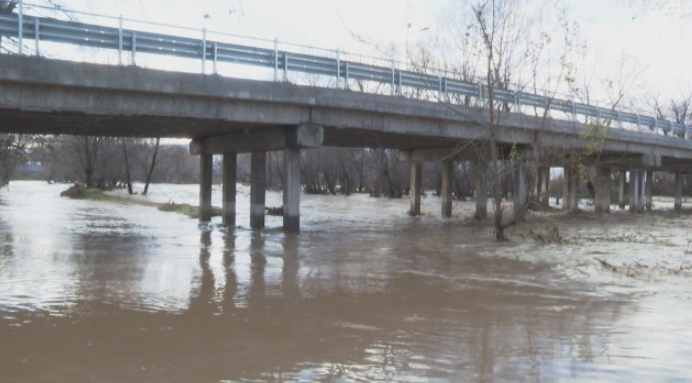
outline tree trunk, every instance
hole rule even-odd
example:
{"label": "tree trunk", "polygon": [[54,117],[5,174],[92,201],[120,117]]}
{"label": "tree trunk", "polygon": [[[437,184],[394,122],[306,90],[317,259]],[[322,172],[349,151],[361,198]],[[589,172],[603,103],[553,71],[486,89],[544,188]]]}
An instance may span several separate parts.
{"label": "tree trunk", "polygon": [[145,185],[143,190],[142,195],[147,195],[150,183],[152,178],[153,172],[157,163],[157,159],[159,148],[160,138],[156,138],[156,141],[154,151],[150,165],[146,175]]}
{"label": "tree trunk", "polygon": [[128,194],[133,195],[134,194],[132,185],[131,172],[130,168],[128,148],[127,149],[126,139],[123,139],[121,142],[123,152],[125,168],[126,178],[126,183],[128,190]]}

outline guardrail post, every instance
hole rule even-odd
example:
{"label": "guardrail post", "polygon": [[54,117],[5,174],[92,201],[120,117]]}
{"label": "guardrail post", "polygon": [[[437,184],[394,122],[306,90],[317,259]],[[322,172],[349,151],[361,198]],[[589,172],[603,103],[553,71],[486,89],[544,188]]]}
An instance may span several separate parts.
{"label": "guardrail post", "polygon": [[655,130],[658,126],[658,118],[655,116],[653,117],[654,121],[653,125],[652,130]]}
{"label": "guardrail post", "polygon": [[520,112],[519,97],[518,91],[515,91],[514,94],[514,102],[515,112]]}
{"label": "guardrail post", "polygon": [[122,15],[120,16],[119,17],[118,38],[118,64],[122,66],[122,61],[123,41],[123,19]]}
{"label": "guardrail post", "polygon": [[218,68],[217,70],[218,60],[218,46],[217,42],[214,42],[213,47],[213,72],[215,75],[218,74]]}
{"label": "guardrail post", "polygon": [[638,130],[640,130],[641,126],[640,128],[641,123],[640,116],[639,114],[636,114],[636,125]]}
{"label": "guardrail post", "polygon": [[289,60],[289,56],[287,52],[284,52],[284,61],[283,66],[284,64],[283,71],[283,80],[284,82],[288,82],[288,72]]}
{"label": "guardrail post", "polygon": [[441,102],[442,100],[442,76],[438,74],[438,102]]}
{"label": "guardrail post", "polygon": [[619,111],[617,111],[617,116],[618,126],[621,130],[623,128],[622,123],[621,112]]}
{"label": "guardrail post", "polygon": [[336,52],[336,88],[340,90],[341,70],[340,56],[340,52],[338,49]]}
{"label": "guardrail post", "polygon": [[136,40],[136,35],[137,37],[136,31],[132,31],[131,40],[131,65],[136,65],[136,45],[137,41]]}
{"label": "guardrail post", "polygon": [[577,122],[577,107],[575,102],[571,100],[570,102],[571,106],[571,110],[573,121]]}
{"label": "guardrail post", "polygon": [[203,28],[202,32],[203,36],[202,43],[203,44],[202,51],[202,74],[206,74],[206,67],[207,47],[207,32],[206,28]]}
{"label": "guardrail post", "polygon": [[395,85],[395,64],[393,59],[391,62],[391,95],[395,95],[396,94]]}
{"label": "guardrail post", "polygon": [[23,53],[23,0],[19,0],[18,24],[18,54],[21,56]]}
{"label": "guardrail post", "polygon": [[278,49],[278,39],[275,39],[274,42],[274,81],[277,82],[278,80],[278,68],[279,64]]}
{"label": "guardrail post", "polygon": [[344,87],[345,89],[349,89],[349,85],[350,69],[350,65],[348,61],[345,64],[345,82]]}
{"label": "guardrail post", "polygon": [[35,20],[34,27],[34,32],[35,50],[35,54],[37,57],[40,56],[40,48],[39,44],[40,40],[40,21],[37,17]]}

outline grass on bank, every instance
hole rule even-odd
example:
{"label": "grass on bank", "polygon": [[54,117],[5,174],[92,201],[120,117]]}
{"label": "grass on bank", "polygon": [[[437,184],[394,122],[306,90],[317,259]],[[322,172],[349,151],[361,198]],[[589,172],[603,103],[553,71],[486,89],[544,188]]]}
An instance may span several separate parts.
{"label": "grass on bank", "polygon": [[[66,195],[71,198],[81,199],[81,198],[95,201],[99,201],[131,205],[136,205],[150,207],[154,207],[161,211],[168,212],[175,212],[181,214],[183,214],[195,219],[199,218],[199,207],[186,204],[178,204],[173,202],[161,203],[136,199],[125,196],[120,196],[108,194],[101,190],[96,188],[89,188],[84,190],[82,198],[81,193],[76,193],[74,195]],[[217,207],[212,207],[212,216],[221,216],[221,209]]]}

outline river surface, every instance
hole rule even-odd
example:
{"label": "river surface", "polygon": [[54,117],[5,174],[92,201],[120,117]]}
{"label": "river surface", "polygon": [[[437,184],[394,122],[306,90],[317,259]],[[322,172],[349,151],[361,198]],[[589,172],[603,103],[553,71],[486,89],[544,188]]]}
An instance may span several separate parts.
{"label": "river surface", "polygon": [[[15,182],[0,191],[0,382],[505,382],[687,382],[692,380],[692,215],[659,211],[645,216],[619,212],[606,216],[584,214],[571,217],[535,213],[513,231],[509,243],[494,242],[491,228],[473,221],[470,203],[456,202],[454,219],[438,218],[439,202],[433,195],[424,197],[422,218],[407,216],[408,200],[377,199],[359,195],[347,197],[304,196],[301,207],[303,230],[299,235],[283,234],[279,217],[268,217],[266,230],[255,232],[248,230],[248,188],[239,184],[239,227],[228,231],[216,219],[203,227],[185,216],[136,205],[64,199],[57,195],[68,186],[33,182]],[[196,186],[152,185],[150,201],[197,202]],[[562,245],[541,240],[550,224],[559,227]],[[281,194],[267,193],[268,206],[280,206]]]}

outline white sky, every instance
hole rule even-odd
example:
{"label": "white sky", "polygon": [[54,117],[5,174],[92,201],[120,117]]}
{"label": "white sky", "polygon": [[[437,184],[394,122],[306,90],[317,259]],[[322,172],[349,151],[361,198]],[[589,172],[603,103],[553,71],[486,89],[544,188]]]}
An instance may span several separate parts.
{"label": "white sky", "polygon": [[[62,0],[68,7],[93,12],[188,26],[269,39],[350,51],[367,49],[352,36],[357,35],[372,43],[384,46],[395,46],[399,52],[404,52],[407,41],[411,45],[421,42],[440,31],[440,21],[454,0],[199,0],[194,2],[153,0],[111,0],[107,1],[79,0]],[[629,0],[567,0],[571,11],[571,18],[579,23],[582,34],[587,39],[590,55],[584,59],[582,71],[595,71],[600,77],[614,76],[622,57],[627,57],[626,71],[638,74],[641,90],[649,93],[675,96],[692,90],[692,80],[687,43],[691,33],[688,18],[661,11],[644,11],[632,8]]]}

